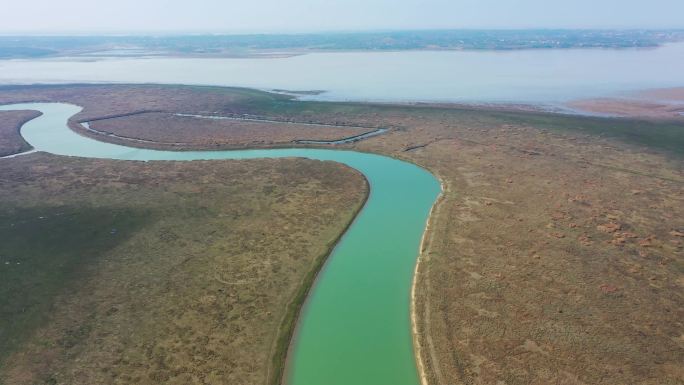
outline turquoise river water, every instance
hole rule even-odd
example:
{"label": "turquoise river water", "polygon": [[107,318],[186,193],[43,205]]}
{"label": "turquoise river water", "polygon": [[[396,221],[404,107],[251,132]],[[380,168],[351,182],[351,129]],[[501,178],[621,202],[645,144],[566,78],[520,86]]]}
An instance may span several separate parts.
{"label": "turquoise river water", "polygon": [[131,148],[97,141],[77,134],[67,127],[67,120],[82,109],[78,106],[63,104],[32,104],[0,105],[0,110],[39,110],[43,115],[25,124],[20,133],[37,150],[60,155],[96,158],[148,161],[163,160],[186,161],[205,159],[233,159],[299,157],[340,162],[361,171],[370,182],[371,192],[366,205],[330,256],[304,306],[289,354],[285,383],[292,385],[417,385],[418,380],[413,351],[410,323],[410,288],[421,239],[431,207],[440,192],[440,184],[430,173],[415,165],[379,155],[345,151],[310,149],[281,149],[267,150],[174,152]]}

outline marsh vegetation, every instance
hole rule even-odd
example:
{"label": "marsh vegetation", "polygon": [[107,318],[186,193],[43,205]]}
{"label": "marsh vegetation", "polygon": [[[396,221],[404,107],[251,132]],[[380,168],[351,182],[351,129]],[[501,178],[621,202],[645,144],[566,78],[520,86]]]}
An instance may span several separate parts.
{"label": "marsh vegetation", "polygon": [[326,256],[364,201],[367,189],[363,175],[339,164],[299,159],[232,161],[158,162],[153,163],[78,159],[39,153],[0,161],[0,327],[0,382],[4,384],[48,383],[81,384],[127,383],[148,384],[229,383],[264,384],[270,371],[278,371],[303,297]]}

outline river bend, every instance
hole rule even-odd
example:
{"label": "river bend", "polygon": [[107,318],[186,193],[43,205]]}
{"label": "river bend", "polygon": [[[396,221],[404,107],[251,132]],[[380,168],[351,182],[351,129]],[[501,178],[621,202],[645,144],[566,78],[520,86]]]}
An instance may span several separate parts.
{"label": "river bend", "polygon": [[432,205],[440,192],[440,184],[430,173],[413,164],[378,155],[348,151],[313,149],[281,149],[226,151],[167,151],[133,148],[98,141],[79,135],[67,127],[68,120],[82,110],[78,106],[54,103],[32,103],[0,106],[0,110],[38,110],[44,114],[22,126],[21,134],[36,150],[66,156],[145,161],[171,160],[175,161],[299,157],[340,162],[361,171],[369,182],[371,189],[368,201],[326,262],[303,308],[289,354],[285,383],[292,385],[418,385],[418,380],[413,352],[410,322],[410,292],[413,274],[422,234]]}

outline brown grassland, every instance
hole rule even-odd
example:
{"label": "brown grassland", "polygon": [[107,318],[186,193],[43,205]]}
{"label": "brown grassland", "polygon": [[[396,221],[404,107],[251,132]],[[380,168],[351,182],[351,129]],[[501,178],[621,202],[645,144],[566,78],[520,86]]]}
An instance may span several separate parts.
{"label": "brown grassland", "polygon": [[[37,87],[0,90],[0,102],[35,100],[69,101],[87,107],[78,119],[150,109],[190,113],[202,111],[259,115],[281,120],[393,128],[390,133],[339,147],[379,153],[418,163],[442,179],[445,190],[434,210],[416,281],[417,342],[427,382],[436,385],[467,384],[680,384],[684,382],[684,127],[681,121],[661,119],[613,119],[441,106],[405,106],[346,103],[300,102],[287,97],[240,89],[145,86],[82,86],[74,87]],[[112,99],[111,111],[103,100]]]}
{"label": "brown grassland", "polygon": [[[232,149],[262,147],[291,146],[298,140],[311,140],[330,141],[363,134],[374,129],[367,128],[301,124],[297,123],[219,119],[208,119],[203,117],[179,116],[169,113],[152,112],[94,121],[89,123],[90,128],[97,131],[126,138],[139,139],[158,143],[171,142],[176,149]],[[118,143],[128,143],[124,138]]]}
{"label": "brown grassland", "polygon": [[326,256],[364,202],[368,187],[360,173],[340,164],[300,159],[173,162],[133,162],[70,158],[38,153],[0,161],[0,366],[0,384],[260,384],[277,382],[301,302]]}
{"label": "brown grassland", "polygon": [[23,124],[39,115],[39,113],[32,111],[0,111],[0,157],[14,154],[26,151],[30,149],[30,145],[24,141],[19,132],[20,129]]}

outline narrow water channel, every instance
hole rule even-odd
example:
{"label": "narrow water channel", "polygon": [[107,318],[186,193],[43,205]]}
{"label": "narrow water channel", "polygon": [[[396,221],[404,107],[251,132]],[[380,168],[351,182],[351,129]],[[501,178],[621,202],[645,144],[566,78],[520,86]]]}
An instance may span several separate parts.
{"label": "narrow water channel", "polygon": [[141,161],[163,160],[188,161],[194,160],[299,157],[340,162],[361,171],[370,182],[371,192],[366,205],[330,256],[303,308],[288,360],[285,383],[289,385],[417,385],[418,381],[413,351],[410,324],[410,289],[421,237],[432,205],[440,191],[440,184],[430,173],[412,164],[378,155],[348,151],[311,149],[289,149],[222,151],[163,151],[132,148],[97,141],[77,134],[67,127],[67,120],[82,109],[74,105],[33,103],[1,106],[0,110],[39,110],[43,115],[25,124],[21,131],[24,138],[37,150],[59,155]]}

